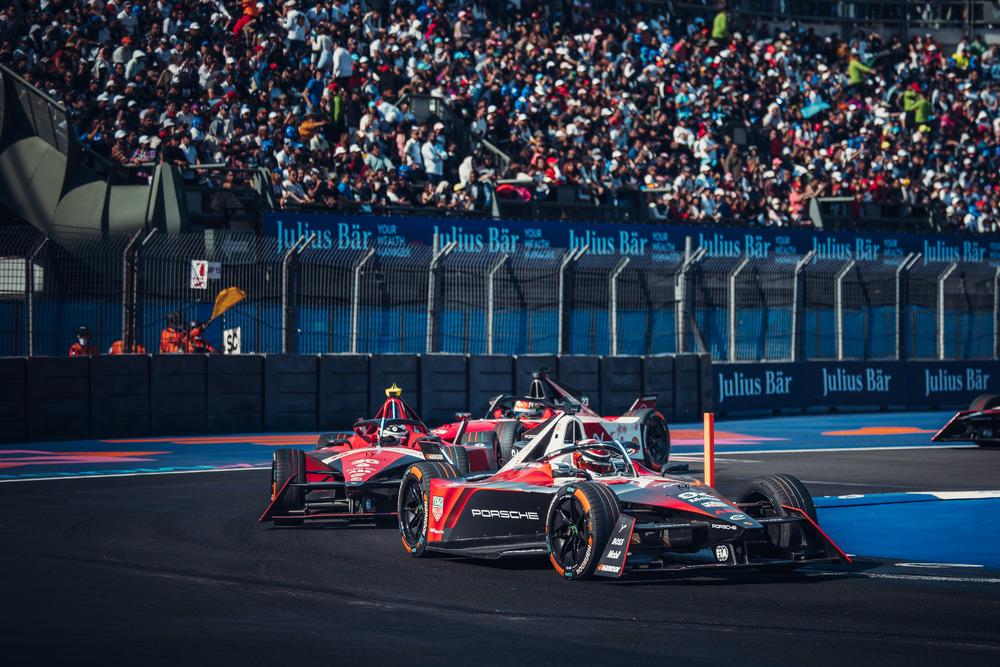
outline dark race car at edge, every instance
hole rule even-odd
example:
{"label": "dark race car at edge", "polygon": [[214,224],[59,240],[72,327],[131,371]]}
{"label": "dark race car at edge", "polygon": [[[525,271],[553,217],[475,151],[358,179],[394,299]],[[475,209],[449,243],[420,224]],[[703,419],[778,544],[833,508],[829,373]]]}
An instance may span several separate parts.
{"label": "dark race car at edge", "polygon": [[934,442],[972,442],[981,447],[1000,447],[1000,395],[988,394],[978,395],[971,403],[968,409],[957,412],[930,440]]}

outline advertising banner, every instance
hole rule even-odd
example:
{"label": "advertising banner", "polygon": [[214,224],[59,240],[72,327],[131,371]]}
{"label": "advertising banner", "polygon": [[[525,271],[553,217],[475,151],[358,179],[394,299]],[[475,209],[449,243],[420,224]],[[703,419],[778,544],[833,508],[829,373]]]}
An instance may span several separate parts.
{"label": "advertising banner", "polygon": [[975,396],[985,393],[1000,393],[1000,361],[984,360],[947,362],[927,361],[816,361],[787,363],[714,364],[714,408],[720,414],[752,412],[794,411],[840,407],[853,407],[927,409],[967,406]]}
{"label": "advertising banner", "polygon": [[921,253],[925,262],[945,261],[1000,262],[1000,237],[993,235],[968,236],[903,233],[863,233],[765,227],[686,226],[670,224],[641,224],[412,217],[383,217],[278,211],[265,214],[264,234],[277,238],[282,248],[289,247],[302,237],[315,233],[314,249],[363,250],[374,246],[378,255],[407,256],[409,243],[430,244],[437,233],[442,244],[456,242],[455,253],[522,252],[542,258],[552,258],[555,249],[572,249],[588,246],[591,255],[649,255],[654,260],[674,260],[684,251],[686,239],[691,237],[693,249],[704,248],[708,256],[764,258],[784,254],[803,254],[814,250],[819,258],[866,260]]}

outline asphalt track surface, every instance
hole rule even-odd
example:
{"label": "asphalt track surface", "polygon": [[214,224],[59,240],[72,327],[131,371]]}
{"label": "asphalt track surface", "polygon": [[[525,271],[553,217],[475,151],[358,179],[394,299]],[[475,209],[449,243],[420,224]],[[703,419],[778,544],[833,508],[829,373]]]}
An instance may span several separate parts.
{"label": "asphalt track surface", "polygon": [[[569,582],[559,579],[545,560],[490,562],[445,558],[412,559],[401,550],[397,530],[365,526],[282,529],[257,524],[270,478],[265,470],[200,474],[80,479],[0,484],[0,569],[5,602],[0,638],[5,664],[295,664],[395,664],[623,664],[629,660],[683,661],[685,665],[754,664],[996,664],[1000,657],[1000,574],[979,568],[918,568],[862,558],[853,569],[834,566],[789,575],[751,574],[713,578],[628,577],[618,581]],[[807,480],[815,495],[935,489],[995,489],[1000,452],[972,449],[923,450],[737,455],[719,461],[719,489],[732,494],[744,480],[769,471],[785,471]],[[983,533],[998,541],[992,518]]]}

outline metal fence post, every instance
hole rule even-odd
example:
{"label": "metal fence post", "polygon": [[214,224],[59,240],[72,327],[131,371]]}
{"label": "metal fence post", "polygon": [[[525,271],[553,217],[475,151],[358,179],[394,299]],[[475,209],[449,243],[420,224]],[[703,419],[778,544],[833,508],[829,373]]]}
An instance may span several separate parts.
{"label": "metal fence post", "polygon": [[360,280],[361,272],[364,266],[375,254],[375,246],[368,248],[355,265],[353,269],[352,296],[351,314],[350,347],[350,353],[357,353],[358,349],[358,330],[360,311]]}
{"label": "metal fence post", "polygon": [[844,356],[843,335],[844,331],[843,322],[843,279],[846,275],[856,264],[856,260],[850,260],[838,271],[835,277],[835,330],[836,356],[837,360],[843,360]]}
{"label": "metal fence post", "polygon": [[942,360],[946,359],[945,320],[945,291],[944,287],[946,279],[957,269],[957,263],[951,263],[947,269],[939,276],[937,288],[938,292],[937,297],[937,355],[938,359]]}
{"label": "metal fence post", "polygon": [[125,352],[130,354],[135,348],[137,282],[136,243],[143,233],[141,230],[134,233],[129,239],[123,252],[122,269],[122,330],[121,334]]}
{"label": "metal fence post", "polygon": [[297,269],[297,260],[299,256],[315,239],[318,234],[314,232],[307,237],[301,237],[287,249],[282,259],[282,312],[281,353],[293,353],[297,351]]}
{"label": "metal fence post", "polygon": [[557,355],[562,355],[565,350],[565,334],[566,330],[565,323],[566,311],[565,304],[566,284],[565,279],[566,271],[570,264],[578,260],[581,256],[587,252],[589,248],[589,244],[573,250],[568,250],[561,263],[559,269],[558,290]]}
{"label": "metal fence post", "polygon": [[618,277],[630,262],[630,258],[626,256],[621,259],[616,267],[610,275],[610,301],[609,305],[610,345],[610,355],[618,355],[617,309],[617,281]]}
{"label": "metal fence post", "polygon": [[729,362],[736,362],[736,281],[738,276],[749,262],[749,258],[745,254],[740,260],[736,267],[729,277],[727,300],[728,320],[728,358]]}
{"label": "metal fence post", "polygon": [[904,293],[902,279],[902,275],[920,255],[911,253],[906,255],[895,271],[895,296],[896,326],[895,359],[900,361],[903,357],[902,353],[904,346]]}
{"label": "metal fence post", "polygon": [[45,247],[49,241],[48,237],[43,237],[35,248],[26,260],[25,265],[25,301],[26,315],[25,319],[26,331],[26,348],[27,356],[33,356],[34,352],[34,322],[35,262],[38,255]]}
{"label": "metal fence post", "polygon": [[438,233],[433,236],[433,253],[428,272],[427,322],[425,352],[432,353],[439,348],[436,307],[439,288],[439,262],[457,247],[457,242],[452,241],[441,248]]}
{"label": "metal fence post", "polygon": [[486,354],[493,355],[494,321],[494,310],[495,306],[494,291],[494,277],[497,271],[506,263],[509,258],[509,254],[503,254],[500,258],[491,268],[487,275],[487,293]]}
{"label": "metal fence post", "polygon": [[680,269],[676,275],[676,352],[681,353],[686,352],[686,321],[689,314],[687,302],[687,286],[688,272],[691,266],[698,262],[706,253],[705,249],[700,247],[689,255],[687,249],[689,244],[686,243],[686,257]]}
{"label": "metal fence post", "polygon": [[794,268],[792,288],[793,292],[792,299],[792,307],[790,351],[790,361],[797,361],[800,356],[800,351],[803,347],[799,339],[802,331],[801,320],[804,314],[804,309],[801,302],[805,291],[801,289],[802,271],[812,260],[815,256],[815,250],[811,250],[797,262]]}

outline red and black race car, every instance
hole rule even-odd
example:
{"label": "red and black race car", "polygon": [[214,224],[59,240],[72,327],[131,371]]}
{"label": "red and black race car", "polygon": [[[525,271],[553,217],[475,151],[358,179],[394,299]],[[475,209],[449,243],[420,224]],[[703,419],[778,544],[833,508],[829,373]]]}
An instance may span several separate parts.
{"label": "red and black race car", "polygon": [[981,447],[1000,447],[1000,395],[984,394],[976,397],[971,403],[969,409],[958,412],[930,440],[937,442],[972,442]]}
{"label": "red and black race car", "polygon": [[500,395],[491,399],[482,418],[461,420],[433,429],[433,433],[449,441],[471,444],[484,444],[495,451],[497,460],[502,464],[511,459],[523,442],[524,434],[564,408],[575,412],[583,426],[587,437],[602,440],[616,440],[629,444],[632,457],[642,462],[646,467],[659,471],[669,461],[670,445],[670,432],[665,418],[656,408],[656,396],[645,396],[637,399],[623,416],[601,416],[588,407],[586,397],[556,382],[543,369],[535,372],[527,396]]}
{"label": "red and black race car", "polygon": [[565,578],[618,577],[627,571],[782,567],[788,569],[816,562],[851,561],[819,528],[811,495],[797,478],[779,473],[748,482],[734,502],[694,479],[660,475],[632,460],[627,447],[616,441],[603,442],[585,438],[585,423],[577,416],[560,412],[531,432],[529,443],[495,474],[465,475],[445,462],[420,461],[408,467],[398,493],[398,511],[403,547],[414,558],[436,552],[483,558],[547,555],[556,571]]}
{"label": "red and black race car", "polygon": [[373,419],[358,420],[350,433],[327,433],[320,436],[316,449],[310,452],[292,449],[276,450],[273,455],[270,501],[259,521],[272,521],[277,525],[301,525],[304,521],[325,520],[396,520],[396,496],[403,473],[413,462],[440,461],[463,473],[497,469],[493,450],[481,444],[454,445],[433,434],[401,397],[402,390],[395,385],[386,390],[387,399]]}

